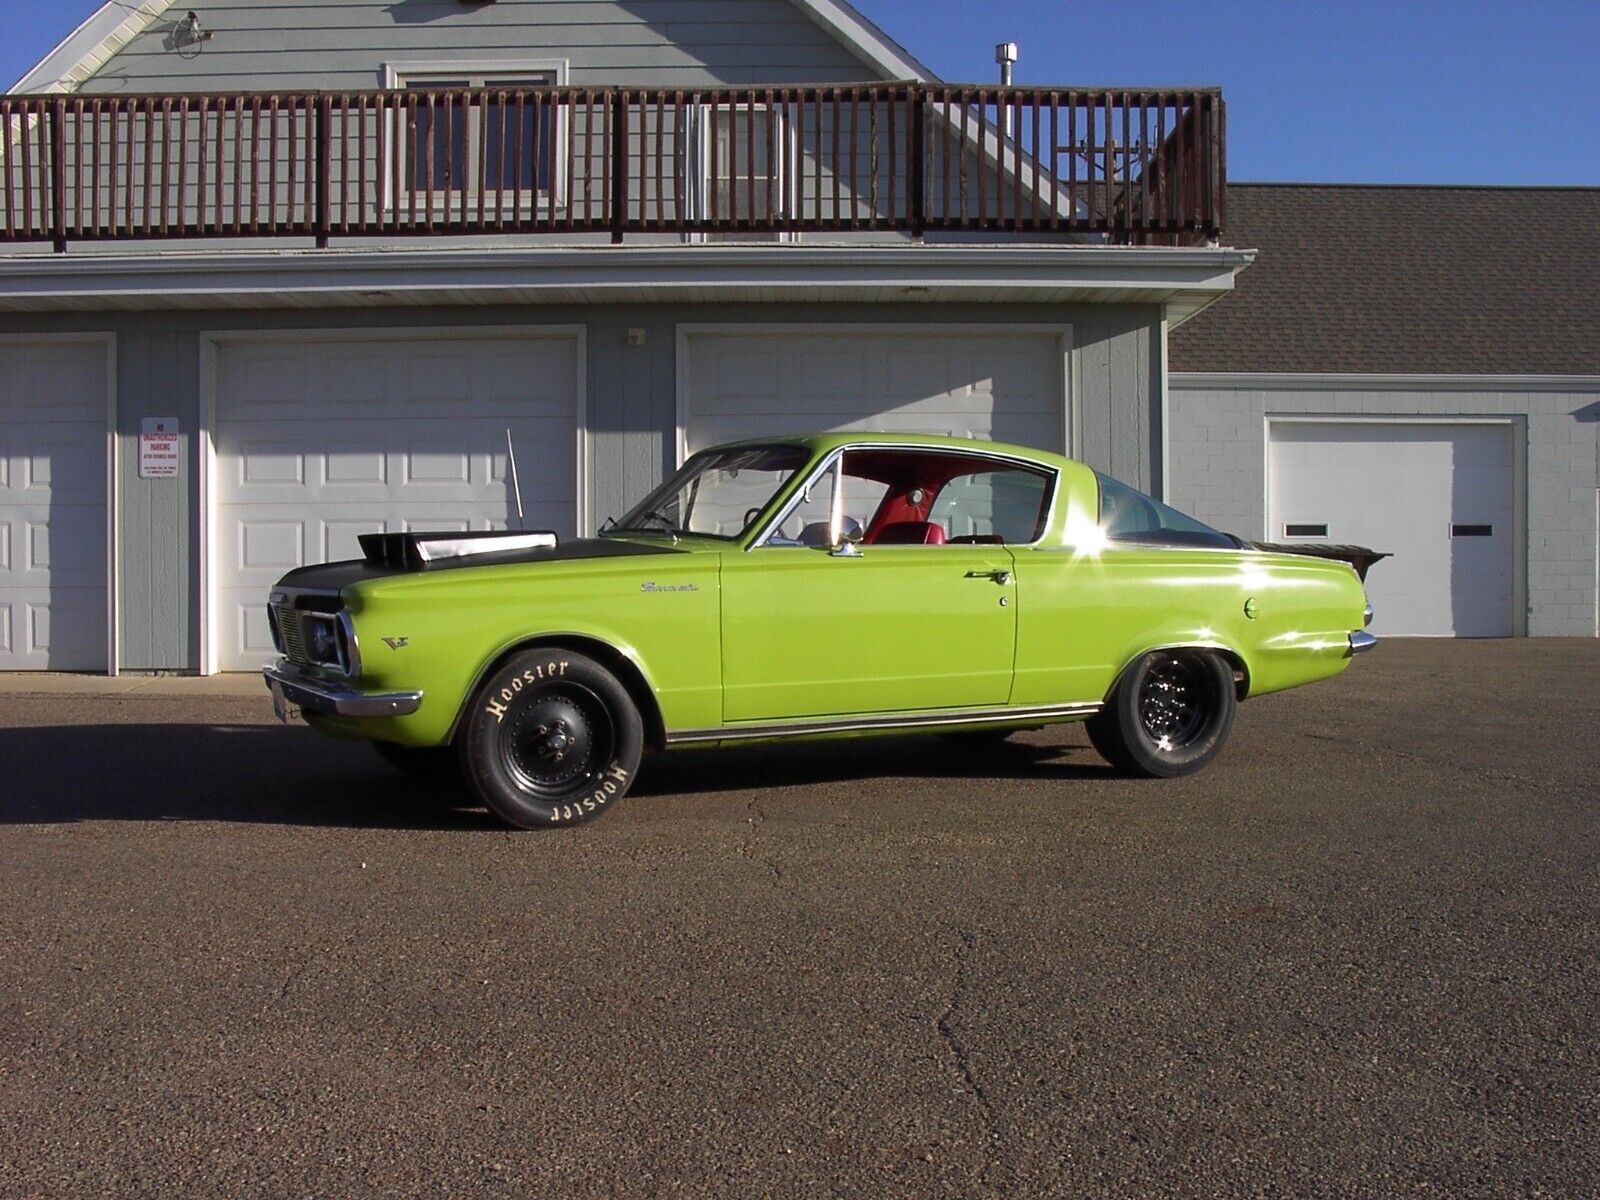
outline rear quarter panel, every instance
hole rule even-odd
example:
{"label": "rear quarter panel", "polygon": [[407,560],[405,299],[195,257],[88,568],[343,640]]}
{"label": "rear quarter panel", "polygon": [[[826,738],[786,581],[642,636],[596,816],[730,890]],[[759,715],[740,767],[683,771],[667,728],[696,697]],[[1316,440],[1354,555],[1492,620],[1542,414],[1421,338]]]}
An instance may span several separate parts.
{"label": "rear quarter panel", "polygon": [[[1066,547],[1018,551],[1019,619],[1013,705],[1103,700],[1128,662],[1149,650],[1169,646],[1211,646],[1232,652],[1245,666],[1250,696],[1275,691],[1337,674],[1348,664],[1348,632],[1361,628],[1365,593],[1349,566],[1307,558],[1243,552],[1112,546],[1090,555]],[[1252,600],[1254,617],[1246,616],[1246,602]]]}

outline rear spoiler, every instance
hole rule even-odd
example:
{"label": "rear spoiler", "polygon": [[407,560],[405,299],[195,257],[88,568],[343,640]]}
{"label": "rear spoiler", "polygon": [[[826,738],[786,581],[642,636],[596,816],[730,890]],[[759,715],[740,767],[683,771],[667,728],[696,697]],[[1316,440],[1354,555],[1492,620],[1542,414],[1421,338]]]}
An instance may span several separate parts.
{"label": "rear spoiler", "polygon": [[530,550],[554,549],[559,541],[553,530],[530,531],[420,532],[368,534],[358,536],[359,545],[368,564],[408,571],[426,570],[431,564],[458,563],[462,560],[523,553]]}
{"label": "rear spoiler", "polygon": [[1368,572],[1373,564],[1392,555],[1388,552],[1381,552],[1355,545],[1313,543],[1301,544],[1285,544],[1243,541],[1244,546],[1264,552],[1301,555],[1348,562],[1356,571],[1360,579],[1364,582]]}

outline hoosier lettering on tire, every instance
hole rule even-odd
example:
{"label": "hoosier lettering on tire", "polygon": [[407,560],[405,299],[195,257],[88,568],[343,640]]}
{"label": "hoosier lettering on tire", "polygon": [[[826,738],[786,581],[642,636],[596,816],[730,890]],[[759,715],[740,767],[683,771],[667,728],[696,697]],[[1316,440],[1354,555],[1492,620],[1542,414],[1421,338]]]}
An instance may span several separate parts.
{"label": "hoosier lettering on tire", "polygon": [[498,816],[517,827],[531,829],[581,823],[603,814],[626,794],[637,771],[644,743],[643,721],[625,688],[603,665],[584,655],[567,649],[534,649],[516,653],[485,680],[470,703],[460,742],[462,773],[475,794]]}

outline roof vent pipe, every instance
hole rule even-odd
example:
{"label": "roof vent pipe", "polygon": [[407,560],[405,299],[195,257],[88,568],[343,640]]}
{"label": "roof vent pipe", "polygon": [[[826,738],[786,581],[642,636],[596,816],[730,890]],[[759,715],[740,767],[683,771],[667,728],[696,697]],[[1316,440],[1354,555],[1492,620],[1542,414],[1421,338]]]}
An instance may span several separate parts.
{"label": "roof vent pipe", "polygon": [[[995,61],[999,65],[1000,85],[1007,87],[1012,85],[1012,67],[1019,57],[1017,43],[1008,41],[997,44],[995,48]],[[1001,100],[1002,124],[1005,136],[1011,137],[1013,133],[1013,120],[1012,107]]]}
{"label": "roof vent pipe", "polygon": [[1018,45],[1014,42],[1003,42],[996,45],[995,50],[995,60],[1000,68],[1000,82],[1002,86],[1010,86],[1012,82],[1012,65],[1018,60]]}

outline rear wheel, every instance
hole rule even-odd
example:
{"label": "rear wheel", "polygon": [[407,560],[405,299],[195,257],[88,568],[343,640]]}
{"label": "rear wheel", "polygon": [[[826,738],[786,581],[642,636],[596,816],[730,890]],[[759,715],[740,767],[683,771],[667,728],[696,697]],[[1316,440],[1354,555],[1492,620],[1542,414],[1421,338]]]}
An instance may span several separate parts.
{"label": "rear wheel", "polygon": [[1226,740],[1237,706],[1232,667],[1222,656],[1208,650],[1161,650],[1144,655],[1127,669],[1100,712],[1085,723],[1091,743],[1114,766],[1125,773],[1172,778],[1197,771],[1215,757]]}
{"label": "rear wheel", "polygon": [[542,649],[517,653],[484,682],[471,703],[460,745],[461,769],[470,787],[493,812],[512,825],[529,829],[580,823],[600,815],[628,791],[637,770],[644,743],[643,721],[625,688],[604,666],[583,654],[563,649]]}

